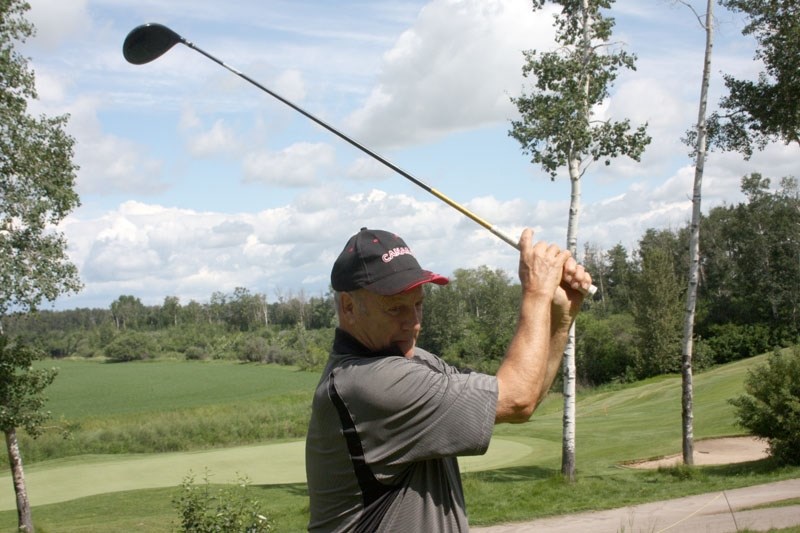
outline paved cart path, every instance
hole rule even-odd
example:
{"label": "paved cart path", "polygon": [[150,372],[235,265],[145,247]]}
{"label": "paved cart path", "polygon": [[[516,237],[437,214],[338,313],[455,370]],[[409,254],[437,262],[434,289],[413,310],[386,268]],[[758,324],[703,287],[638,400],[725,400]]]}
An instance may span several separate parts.
{"label": "paved cart path", "polygon": [[757,507],[785,500],[795,500],[800,497],[800,478],[766,484],[602,511],[589,512],[548,518],[523,523],[471,528],[472,533],[531,533],[536,532],[559,533],[616,533],[620,532],[729,533],[740,531],[767,531],[773,528],[786,528],[800,525],[800,504],[757,509]]}

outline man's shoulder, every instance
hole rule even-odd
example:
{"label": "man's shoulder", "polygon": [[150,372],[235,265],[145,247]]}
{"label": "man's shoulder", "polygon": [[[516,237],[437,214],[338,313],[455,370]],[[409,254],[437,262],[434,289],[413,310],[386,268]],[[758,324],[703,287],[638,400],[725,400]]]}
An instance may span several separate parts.
{"label": "man's shoulder", "polygon": [[340,375],[342,377],[349,376],[355,379],[361,379],[361,376],[368,375],[375,379],[397,372],[403,372],[407,366],[409,361],[405,358],[401,356],[382,356],[366,357],[358,355],[346,354],[332,354],[331,358],[330,373],[336,375],[338,380]]}
{"label": "man's shoulder", "polygon": [[428,357],[424,355],[422,357],[406,358],[402,356],[371,357],[367,358],[355,356],[342,356],[331,366],[328,379],[332,381],[338,395],[347,401],[363,405],[380,405],[394,410],[397,404],[406,405],[430,394],[440,386],[445,373],[437,366],[435,356]]}

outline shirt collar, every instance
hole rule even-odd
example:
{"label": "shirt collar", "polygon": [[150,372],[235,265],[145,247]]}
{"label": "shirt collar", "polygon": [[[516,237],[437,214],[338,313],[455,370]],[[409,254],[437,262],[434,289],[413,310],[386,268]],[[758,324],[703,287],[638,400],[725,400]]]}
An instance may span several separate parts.
{"label": "shirt collar", "polygon": [[340,354],[346,354],[367,357],[404,356],[397,346],[390,346],[381,350],[375,351],[371,350],[365,346],[353,336],[340,328],[336,328],[333,346],[333,352]]}

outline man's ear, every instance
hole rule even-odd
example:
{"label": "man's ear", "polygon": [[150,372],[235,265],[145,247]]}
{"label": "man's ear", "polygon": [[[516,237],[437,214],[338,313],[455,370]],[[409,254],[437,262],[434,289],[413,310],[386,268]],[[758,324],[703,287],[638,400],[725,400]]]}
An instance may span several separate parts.
{"label": "man's ear", "polygon": [[340,293],[340,320],[347,324],[351,324],[355,323],[355,313],[356,303],[351,293],[345,292]]}

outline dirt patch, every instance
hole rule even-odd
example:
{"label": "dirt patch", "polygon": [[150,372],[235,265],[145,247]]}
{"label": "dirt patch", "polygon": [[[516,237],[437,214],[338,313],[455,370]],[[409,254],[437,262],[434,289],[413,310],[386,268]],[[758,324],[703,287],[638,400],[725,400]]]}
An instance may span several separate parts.
{"label": "dirt patch", "polygon": [[[756,437],[731,437],[694,441],[694,465],[709,465],[730,464],[759,460],[768,457],[768,447],[765,441]],[[678,465],[683,463],[681,453],[652,460],[635,462],[625,464],[626,467],[641,469],[653,469]]]}

